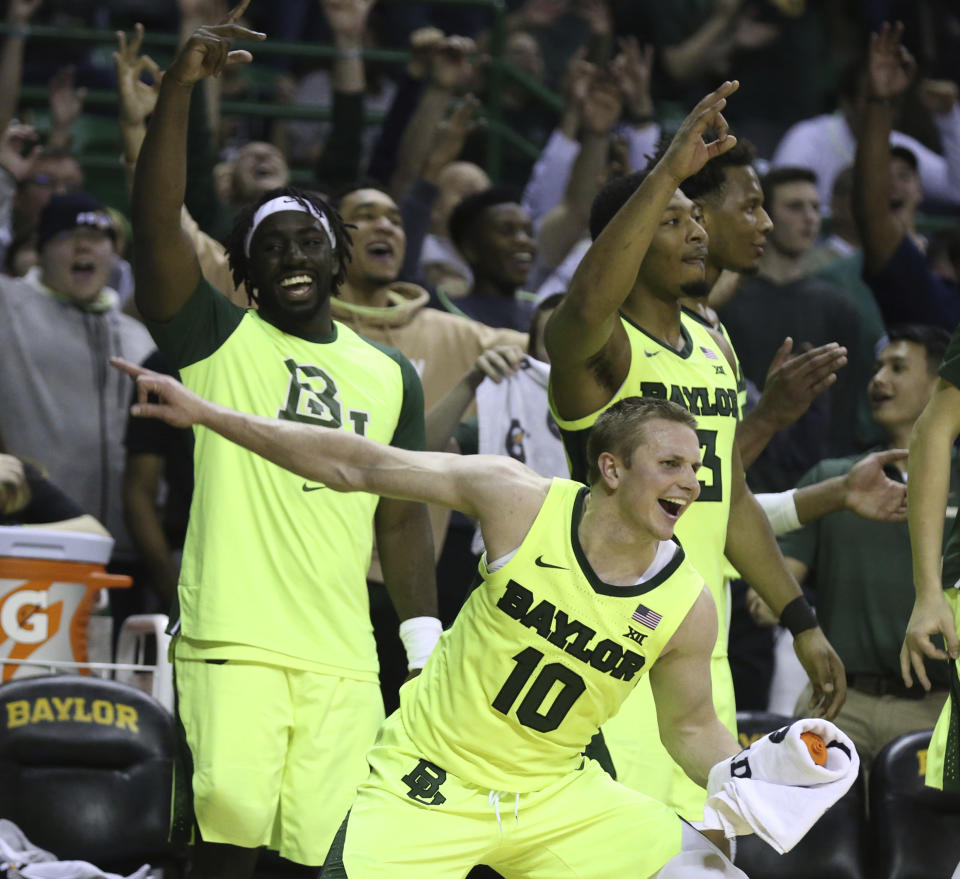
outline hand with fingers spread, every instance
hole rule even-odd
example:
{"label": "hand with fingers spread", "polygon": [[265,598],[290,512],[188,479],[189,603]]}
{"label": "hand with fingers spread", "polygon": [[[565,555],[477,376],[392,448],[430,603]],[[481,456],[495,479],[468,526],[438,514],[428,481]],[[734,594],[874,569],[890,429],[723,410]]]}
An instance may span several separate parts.
{"label": "hand with fingers spread", "polygon": [[[140,55],[144,34],[144,26],[137,22],[133,38],[128,41],[124,31],[117,31],[118,50],[113,53],[117,74],[121,125],[139,126],[143,124],[155,108],[160,87],[161,73],[160,68],[149,55]],[[146,73],[151,79],[150,83],[145,82],[142,77]]]}
{"label": "hand with fingers spread", "polygon": [[479,100],[472,94],[467,94],[449,116],[439,124],[434,136],[432,149],[427,157],[422,177],[430,182],[435,182],[444,168],[458,158],[470,133],[477,126],[476,114],[480,106]]}
{"label": "hand with fingers spread", "polygon": [[212,404],[195,394],[173,377],[152,371],[118,357],[110,357],[110,365],[117,369],[130,375],[136,382],[137,400],[131,407],[131,414],[137,417],[157,418],[175,427],[188,427],[202,423],[202,418],[205,412],[214,408]]}
{"label": "hand with fingers spread", "polygon": [[252,54],[246,50],[232,50],[231,45],[234,40],[260,41],[266,38],[265,34],[235,24],[246,10],[251,0],[241,0],[219,24],[200,27],[189,37],[163,78],[178,85],[188,87],[205,78],[220,75],[227,67],[252,62]]}
{"label": "hand with fingers spread", "polygon": [[871,453],[859,461],[850,469],[844,478],[844,503],[847,509],[866,519],[890,522],[906,522],[906,484],[888,477],[884,468],[895,465],[896,461],[905,460],[909,452],[903,448]]}
{"label": "hand with fingers spread", "polygon": [[636,37],[630,36],[619,40],[620,52],[611,62],[611,72],[623,96],[625,105],[631,117],[640,118],[652,115],[654,107],[651,95],[650,86],[654,54],[654,47],[648,44],[641,49]]}
{"label": "hand with fingers spread", "polygon": [[794,423],[808,410],[814,399],[836,381],[836,371],[847,364],[847,349],[833,342],[792,356],[793,341],[789,336],[779,348],[768,371],[761,399],[756,407],[781,429]]}
{"label": "hand with fingers spread", "polygon": [[879,33],[871,33],[868,63],[868,86],[870,97],[879,100],[893,100],[901,97],[913,80],[917,67],[916,62],[906,47],[902,45],[903,23],[897,22],[894,26],[885,21]]}
{"label": "hand with fingers spread", "polygon": [[[944,661],[960,658],[960,645],[953,613],[942,591],[931,593],[918,594],[907,627],[900,653],[900,664],[903,680],[908,687],[913,687],[914,675],[926,691],[931,691],[931,683],[925,669],[925,659]],[[936,647],[931,639],[937,635],[943,636],[947,649],[946,651]]]}
{"label": "hand with fingers spread", "polygon": [[9,125],[0,136],[0,165],[17,181],[24,180],[30,173],[35,155],[40,148],[39,139],[36,132],[32,126],[17,123]]}
{"label": "hand with fingers spread", "polygon": [[581,105],[580,112],[583,127],[587,133],[607,137],[620,118],[623,105],[622,95],[612,77],[604,73],[597,73],[592,80]]}
{"label": "hand with fingers spread", "polygon": [[[711,159],[728,151],[736,145],[736,137],[728,133],[728,125],[722,114],[728,98],[739,88],[739,81],[725,81],[720,87],[703,98],[681,124],[659,164],[679,185],[682,181],[696,173]],[[704,140],[704,135],[708,130],[716,133],[716,137],[708,142]]]}

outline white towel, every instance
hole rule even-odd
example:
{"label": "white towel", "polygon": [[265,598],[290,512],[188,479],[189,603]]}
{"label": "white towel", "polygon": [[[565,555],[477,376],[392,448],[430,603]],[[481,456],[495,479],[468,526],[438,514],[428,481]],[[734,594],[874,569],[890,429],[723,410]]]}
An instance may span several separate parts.
{"label": "white towel", "polygon": [[56,861],[56,855],[34,846],[16,824],[6,819],[0,819],[0,872],[5,868],[45,861]]}
{"label": "white towel", "polygon": [[[847,792],[857,778],[860,760],[852,741],[833,724],[824,720],[810,718],[797,721],[758,740],[738,754],[716,764],[710,771],[707,789],[708,795],[703,821],[695,825],[700,829],[722,829],[727,838],[754,832],[780,854],[793,848],[828,809]],[[823,739],[827,747],[827,764],[822,767],[815,764],[801,736],[802,732],[814,732]]]}
{"label": "white towel", "polygon": [[151,869],[150,865],[146,864],[127,877],[112,873],[105,872],[91,863],[80,861],[55,861],[43,863],[37,863],[25,866],[19,869],[11,869],[8,874],[9,879],[147,879]]}

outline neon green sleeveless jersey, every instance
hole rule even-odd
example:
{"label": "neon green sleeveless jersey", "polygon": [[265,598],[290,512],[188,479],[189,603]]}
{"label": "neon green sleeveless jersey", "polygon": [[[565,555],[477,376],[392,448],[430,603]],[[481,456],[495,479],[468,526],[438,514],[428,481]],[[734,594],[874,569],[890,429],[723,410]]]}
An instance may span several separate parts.
{"label": "neon green sleeveless jersey", "polygon": [[[178,590],[183,644],[177,655],[227,655],[325,671],[362,680],[376,680],[377,660],[369,615],[366,581],[372,546],[372,520],[379,498],[367,493],[340,493],[303,480],[205,429],[195,428],[195,484]],[[377,441],[415,449],[424,447],[422,390],[412,365],[397,351],[376,345],[336,322],[330,335],[322,338],[304,338],[283,332],[252,311],[238,308],[203,280],[182,310],[169,323],[149,325],[156,341],[186,385],[202,396],[236,410],[330,429],[349,430]]]}
{"label": "neon green sleeveless jersey", "polygon": [[425,758],[466,781],[483,788],[520,793],[540,789],[581,764],[583,750],[598,726],[612,716],[661,652],[703,590],[703,579],[686,560],[679,545],[668,564],[647,581],[629,588],[607,585],[593,573],[578,539],[578,526],[590,491],[572,480],[555,479],[538,515],[518,550],[502,567],[491,573],[481,559],[476,586],[450,630],[444,633],[421,675],[401,689],[401,717],[407,734]]}
{"label": "neon green sleeveless jersey", "polygon": [[[681,318],[684,348],[678,351],[651,336],[624,315],[621,319],[631,344],[631,363],[627,377],[606,408],[624,397],[635,396],[667,398],[685,407],[697,418],[702,466],[700,473],[701,492],[698,500],[677,523],[676,535],[687,550],[689,560],[704,577],[720,607],[725,606],[722,593],[723,557],[730,503],[731,464],[736,428],[740,414],[738,379],[707,328],[684,312]],[[603,409],[571,422],[558,415],[551,392],[551,411],[561,431],[573,478],[584,481],[586,472],[586,442],[590,430]]]}

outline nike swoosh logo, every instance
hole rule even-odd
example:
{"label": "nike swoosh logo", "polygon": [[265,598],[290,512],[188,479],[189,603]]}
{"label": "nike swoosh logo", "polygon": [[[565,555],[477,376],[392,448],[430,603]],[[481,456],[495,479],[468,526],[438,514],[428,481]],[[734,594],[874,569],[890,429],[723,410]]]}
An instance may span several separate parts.
{"label": "nike swoosh logo", "polygon": [[305,482],[302,487],[302,492],[309,492],[324,489],[328,487],[324,485],[308,486]]}
{"label": "nike swoosh logo", "polygon": [[657,355],[661,352],[659,351],[650,352],[645,350],[644,351],[645,356],[649,358]]}
{"label": "nike swoosh logo", "polygon": [[553,569],[568,570],[568,568],[544,562],[542,554],[535,560],[535,564],[540,567]]}

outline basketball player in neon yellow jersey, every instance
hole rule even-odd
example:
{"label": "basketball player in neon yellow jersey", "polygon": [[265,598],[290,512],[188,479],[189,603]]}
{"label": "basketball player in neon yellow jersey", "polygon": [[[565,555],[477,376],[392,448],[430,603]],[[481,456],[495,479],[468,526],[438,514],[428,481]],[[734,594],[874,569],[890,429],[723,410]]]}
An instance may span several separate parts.
{"label": "basketball player in neon yellow jersey", "polygon": [[[120,362],[138,380],[140,404],[132,411],[220,435],[315,483],[339,491],[360,491],[440,503],[479,518],[486,548],[473,593],[419,675],[401,689],[401,708],[388,719],[367,758],[372,769],[328,855],[323,876],[356,879],[449,879],[465,876],[473,864],[488,863],[505,876],[556,879],[703,875],[689,858],[724,867],[710,876],[744,876],[662,803],[616,783],[581,752],[595,729],[615,712],[641,677],[650,674],[664,741],[676,759],[702,785],[712,766],[738,752],[736,741],[717,719],[710,700],[709,657],[717,628],[711,595],[673,537],[674,525],[698,495],[699,444],[690,412],[668,401],[633,397],[619,402],[600,418],[590,441],[590,489],[571,480],[543,478],[510,457],[407,452],[342,431],[314,431],[297,424],[250,416],[205,402],[172,379]],[[680,873],[668,864],[679,855],[684,859]]]}
{"label": "basketball player in neon yellow jersey", "polygon": [[[735,439],[739,415],[737,378],[710,329],[681,310],[682,297],[708,293],[704,278],[707,242],[698,207],[679,190],[680,183],[736,143],[720,113],[709,109],[735,92],[738,83],[729,81],[701,102],[686,119],[662,158],[649,172],[615,179],[596,198],[590,222],[594,241],[545,331],[551,362],[550,392],[552,409],[563,436],[574,476],[582,478],[585,442],[598,416],[615,401],[630,394],[666,398],[685,406],[697,417],[702,459],[700,498],[677,529],[696,568],[703,574],[719,608],[725,608],[724,554],[794,631],[796,649],[814,685],[814,710],[833,717],[845,697],[844,667],[822,633],[782,559],[765,516],[747,488]],[[677,783],[678,771],[658,741],[651,690],[641,682],[617,720],[634,740],[630,750],[636,765],[617,765],[617,754],[612,754],[615,769],[642,791],[669,804],[690,820],[700,819],[706,792]],[[726,614],[718,622],[718,637],[711,666],[718,716],[735,732],[735,709],[726,652]],[[710,127],[722,132],[714,144],[705,144],[702,135]]]}
{"label": "basketball player in neon yellow jersey", "polygon": [[[419,628],[424,634],[408,653],[410,667],[420,667],[439,636],[432,541],[423,505],[361,493],[348,496],[325,491],[209,433],[196,439],[196,482],[177,592],[180,611],[174,654],[179,714],[193,761],[193,813],[181,823],[200,830],[191,872],[194,879],[243,879],[252,875],[260,847],[269,846],[297,864],[319,866],[367,768],[365,754],[384,716],[366,582],[375,529],[386,584],[401,620],[401,636]],[[270,191],[240,212],[226,247],[236,282],[243,282],[259,308],[246,310],[232,303],[203,279],[195,251],[180,225],[186,177],[187,120],[193,85],[230,65],[251,60],[249,52],[231,49],[231,39],[259,40],[264,36],[235,24],[249,1],[245,0],[219,25],[200,28],[189,38],[165,74],[140,156],[132,195],[137,305],[157,343],[187,385],[232,408],[288,420],[316,432],[349,432],[409,448],[424,448],[423,392],[413,366],[397,351],[377,345],[332,320],[330,298],[343,278],[351,244],[341,219],[321,198],[288,188]]]}

